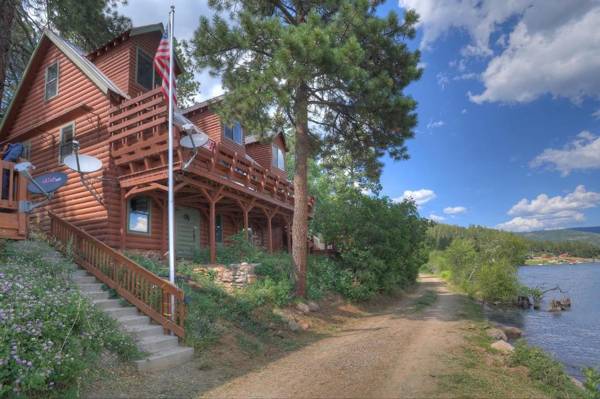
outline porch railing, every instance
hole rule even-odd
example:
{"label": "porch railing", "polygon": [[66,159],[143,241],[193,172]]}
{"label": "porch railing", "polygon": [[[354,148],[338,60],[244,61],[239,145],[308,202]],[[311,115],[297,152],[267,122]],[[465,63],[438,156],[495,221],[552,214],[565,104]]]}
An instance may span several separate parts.
{"label": "porch railing", "polygon": [[[159,170],[166,167],[167,153],[167,125],[166,121],[167,107],[160,89],[156,89],[124,102],[111,109],[108,129],[110,134],[111,155],[116,166],[120,168],[120,178],[138,176],[146,172]],[[197,156],[187,171],[211,178],[225,178],[244,188],[269,195],[278,200],[293,205],[294,201],[294,188],[291,182],[248,158],[245,154],[233,151],[217,142],[212,150],[201,148]],[[179,132],[175,129],[176,168],[180,168],[182,163],[191,156],[190,152],[178,146]]]}
{"label": "porch railing", "polygon": [[[137,308],[141,312],[176,335],[183,338],[185,334],[184,325],[186,310],[183,291],[169,282],[164,280],[74,225],[49,211],[51,226],[51,234],[56,240],[57,248],[62,252],[73,257],[74,261],[85,269],[95,277]],[[173,300],[175,307],[175,313],[171,316],[171,304]]]}
{"label": "porch railing", "polygon": [[24,187],[19,187],[27,183],[23,179],[19,179],[19,174],[14,170],[15,163],[0,160],[0,167],[1,171],[0,178],[1,182],[0,187],[0,208],[10,210],[18,210],[18,200],[27,198],[19,198],[23,191],[22,189],[20,193],[19,188],[24,189]]}

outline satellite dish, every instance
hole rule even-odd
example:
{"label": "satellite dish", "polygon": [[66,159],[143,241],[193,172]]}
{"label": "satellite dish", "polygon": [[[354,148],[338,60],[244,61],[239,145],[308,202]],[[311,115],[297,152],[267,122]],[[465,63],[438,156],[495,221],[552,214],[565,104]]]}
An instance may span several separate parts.
{"label": "satellite dish", "polygon": [[28,191],[33,194],[41,194],[46,195],[50,194],[54,192],[64,185],[67,181],[67,175],[62,172],[50,172],[33,178],[31,182],[27,186]]}
{"label": "satellite dish", "polygon": [[187,135],[181,138],[180,143],[181,146],[188,149],[195,149],[203,146],[208,142],[209,138],[206,134],[202,133],[196,133],[189,135]]}
{"label": "satellite dish", "polygon": [[16,172],[22,172],[27,171],[33,167],[34,166],[30,163],[32,162],[20,162],[22,163],[17,163],[14,168]]}
{"label": "satellite dish", "polygon": [[76,152],[65,157],[63,163],[69,168],[79,173],[90,173],[95,172],[102,169],[102,162],[97,158],[92,156],[86,155],[81,155]]}

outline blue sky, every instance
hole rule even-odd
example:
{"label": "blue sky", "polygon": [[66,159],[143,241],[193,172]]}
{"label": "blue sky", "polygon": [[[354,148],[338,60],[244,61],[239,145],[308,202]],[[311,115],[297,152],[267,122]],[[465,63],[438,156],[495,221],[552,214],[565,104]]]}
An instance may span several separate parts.
{"label": "blue sky", "polygon": [[[459,225],[477,224],[519,231],[581,226],[600,225],[600,30],[600,3],[595,0],[532,0],[508,1],[485,0],[396,0],[388,2],[378,11],[385,15],[390,9],[402,14],[404,7],[415,8],[421,17],[417,38],[410,45],[421,49],[424,74],[421,80],[411,85],[408,91],[418,102],[419,123],[415,138],[408,143],[411,160],[396,163],[386,158],[382,181],[384,194],[396,199],[411,197],[420,202],[420,211],[424,216]],[[204,1],[180,0],[174,2],[179,10],[176,35],[183,38],[190,37],[197,24],[198,15],[209,12]],[[148,1],[131,0],[122,12],[132,18],[135,25],[151,23],[164,19],[163,3],[156,0],[156,7],[148,7]],[[201,100],[221,93],[219,80],[202,73],[198,75],[202,85]]]}

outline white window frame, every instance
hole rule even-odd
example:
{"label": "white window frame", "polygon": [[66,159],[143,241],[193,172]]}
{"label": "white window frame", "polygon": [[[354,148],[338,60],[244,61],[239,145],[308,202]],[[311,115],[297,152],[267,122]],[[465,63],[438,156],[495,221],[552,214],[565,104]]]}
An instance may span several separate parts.
{"label": "white window frame", "polygon": [[[44,95],[45,101],[48,101],[58,96],[59,92],[59,82],[60,68],[58,60],[56,60],[51,64],[46,67],[45,74]],[[54,82],[56,86],[56,91],[54,95],[50,97],[48,97],[48,84],[50,83],[48,80],[48,75],[49,69],[56,65],[56,78]]]}
{"label": "white window frame", "polygon": [[[156,79],[157,73],[154,67],[154,61],[152,57],[145,51],[140,47],[136,47],[136,55],[135,72],[134,70],[135,76],[135,80],[136,84],[146,90],[153,90],[157,85]],[[139,61],[140,53],[149,58],[151,63],[152,79],[152,87],[148,88],[146,87],[138,81],[138,73]]]}
{"label": "white window frame", "polygon": [[27,161],[31,161],[31,148],[32,142],[31,140],[27,140],[22,143],[23,147],[23,152],[21,156],[21,158],[27,160]]}
{"label": "white window frame", "polygon": [[76,121],[72,121],[60,127],[59,141],[58,154],[58,161],[59,165],[65,164],[64,163],[64,159],[62,159],[62,151],[61,151],[64,144],[63,141],[63,133],[64,129],[70,126],[72,126],[72,140],[75,140],[76,136]]}
{"label": "white window frame", "polygon": [[[272,144],[272,163],[271,163],[273,167],[283,171],[285,171],[285,156],[284,152],[278,145],[274,144]],[[282,168],[279,164],[279,157],[281,154]]]}
{"label": "white window frame", "polygon": [[[128,234],[138,235],[145,236],[152,236],[152,208],[153,206],[151,197],[140,195],[142,196],[135,196],[127,200],[127,212],[126,225],[127,223],[126,229]],[[143,232],[130,229],[131,202],[131,201],[137,199],[141,198],[145,198],[148,202],[148,211],[147,232]]]}

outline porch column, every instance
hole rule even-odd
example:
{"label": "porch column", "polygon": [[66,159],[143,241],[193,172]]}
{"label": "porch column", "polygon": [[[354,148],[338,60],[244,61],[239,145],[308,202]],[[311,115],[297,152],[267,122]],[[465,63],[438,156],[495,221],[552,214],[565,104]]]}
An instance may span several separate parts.
{"label": "porch column", "polygon": [[216,203],[213,201],[209,201],[209,242],[210,262],[214,264],[216,261]]}
{"label": "porch column", "polygon": [[249,226],[249,209],[243,209],[243,213],[244,231],[244,236],[247,241],[249,238],[249,231],[248,233]]}
{"label": "porch column", "polygon": [[269,253],[273,253],[273,244],[272,225],[272,220],[273,216],[272,214],[268,216],[267,217],[268,223],[267,227],[268,225],[267,231],[268,229],[268,249]]}
{"label": "porch column", "polygon": [[125,190],[121,188],[120,193],[121,210],[120,215],[120,240],[119,247],[122,252],[125,248],[125,232],[127,220],[127,200],[125,196]]}
{"label": "porch column", "polygon": [[287,246],[288,254],[291,254],[292,252],[292,226],[290,222],[288,220],[287,227]]}
{"label": "porch column", "polygon": [[164,200],[162,208],[162,217],[161,240],[161,251],[164,257],[168,251],[168,207],[166,206],[168,202],[167,200]]}

